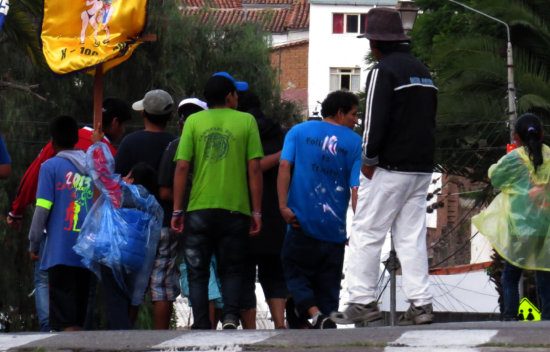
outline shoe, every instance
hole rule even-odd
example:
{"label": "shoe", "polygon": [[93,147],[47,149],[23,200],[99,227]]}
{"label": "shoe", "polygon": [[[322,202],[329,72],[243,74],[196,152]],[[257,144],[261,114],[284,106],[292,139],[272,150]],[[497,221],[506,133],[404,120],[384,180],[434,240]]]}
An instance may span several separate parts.
{"label": "shoe", "polygon": [[331,313],[330,318],[332,321],[338,324],[346,324],[361,323],[373,321],[377,320],[382,319],[382,313],[380,312],[376,301],[370,303],[365,305],[356,303],[350,303],[346,309],[342,312],[335,312]]}
{"label": "shoe", "polygon": [[229,314],[223,319],[222,328],[224,330],[226,330],[237,329],[239,325],[239,321],[236,316],[232,315],[233,314]]}
{"label": "shoe", "polygon": [[313,329],[336,329],[336,324],[327,316],[323,314],[319,314],[321,315],[318,315],[316,320],[312,323]]}
{"label": "shoe", "polygon": [[296,311],[295,305],[292,296],[287,299],[285,310],[286,308],[286,317],[289,329],[312,329],[313,327],[307,318],[299,315]]}
{"label": "shoe", "polygon": [[411,325],[430,324],[433,320],[433,308],[431,303],[429,304],[417,307],[411,304],[409,308],[405,313],[400,316],[398,321],[398,325],[402,326]]}

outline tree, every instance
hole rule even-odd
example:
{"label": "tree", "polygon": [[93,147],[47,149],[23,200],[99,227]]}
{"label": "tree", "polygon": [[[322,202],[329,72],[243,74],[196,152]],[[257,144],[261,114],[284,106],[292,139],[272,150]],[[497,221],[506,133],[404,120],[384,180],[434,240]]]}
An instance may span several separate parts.
{"label": "tree", "polygon": [[[412,32],[414,51],[433,71],[440,90],[438,116],[437,152],[436,159],[443,171],[464,175],[476,180],[485,180],[487,167],[504,154],[506,144],[509,140],[509,130],[507,124],[506,33],[503,25],[449,2],[434,0],[417,0],[416,4],[424,10]],[[540,0],[472,0],[465,3],[502,20],[510,25],[514,50],[515,76],[518,115],[528,111],[538,114],[545,122],[550,121],[549,54],[546,48],[550,42],[550,28],[544,20],[549,14],[546,4]]]}

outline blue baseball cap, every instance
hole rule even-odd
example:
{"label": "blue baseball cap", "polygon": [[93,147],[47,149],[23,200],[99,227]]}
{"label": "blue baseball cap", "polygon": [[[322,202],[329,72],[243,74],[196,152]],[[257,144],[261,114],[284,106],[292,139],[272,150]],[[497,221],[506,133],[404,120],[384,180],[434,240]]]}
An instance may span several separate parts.
{"label": "blue baseball cap", "polygon": [[244,91],[248,90],[248,83],[246,82],[240,81],[236,81],[231,75],[226,72],[218,72],[212,75],[213,76],[220,76],[225,77],[232,81],[235,86],[237,91]]}

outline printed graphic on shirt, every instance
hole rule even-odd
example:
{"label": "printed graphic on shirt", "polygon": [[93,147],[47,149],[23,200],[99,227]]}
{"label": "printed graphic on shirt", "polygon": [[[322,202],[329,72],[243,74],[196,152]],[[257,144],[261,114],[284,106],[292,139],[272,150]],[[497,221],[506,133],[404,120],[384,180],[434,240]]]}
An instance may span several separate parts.
{"label": "printed graphic on shirt", "polygon": [[203,132],[200,138],[204,141],[205,145],[204,154],[204,159],[210,162],[217,162],[225,158],[229,150],[230,145],[229,145],[231,141],[235,140],[232,134],[229,130],[223,130],[222,128],[214,127]]}
{"label": "printed graphic on shirt", "polygon": [[[333,195],[346,190],[340,183],[340,178],[342,169],[338,160],[333,160],[340,154],[345,156],[348,152],[347,150],[338,146],[338,137],[334,135],[328,135],[323,139],[318,139],[306,138],[306,143],[320,147],[322,151],[320,155],[320,160],[312,162],[311,166],[313,172],[320,173],[332,179],[332,183],[325,180],[314,187],[315,199],[320,201],[318,204],[325,215],[329,215],[334,217],[340,221],[344,221],[337,213],[330,204],[335,201]],[[328,191],[327,187],[334,188]]]}
{"label": "printed graphic on shirt", "polygon": [[56,190],[67,190],[71,191],[70,198],[71,196],[71,201],[65,212],[64,225],[63,229],[69,231],[74,231],[79,232],[81,223],[78,222],[80,213],[83,206],[87,214],[88,208],[88,200],[93,198],[93,192],[91,187],[92,183],[92,178],[72,171],[68,171],[65,175],[65,183],[59,182],[56,186]]}

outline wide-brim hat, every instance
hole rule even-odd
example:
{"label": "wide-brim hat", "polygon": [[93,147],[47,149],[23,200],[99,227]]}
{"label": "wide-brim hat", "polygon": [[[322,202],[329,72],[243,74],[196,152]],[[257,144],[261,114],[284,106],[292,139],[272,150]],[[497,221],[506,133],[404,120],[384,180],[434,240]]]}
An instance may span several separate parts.
{"label": "wide-brim hat", "polygon": [[405,34],[400,16],[398,11],[390,8],[378,7],[370,10],[367,14],[366,32],[358,36],[360,38],[366,38],[370,40],[383,41],[410,41],[410,37]]}

